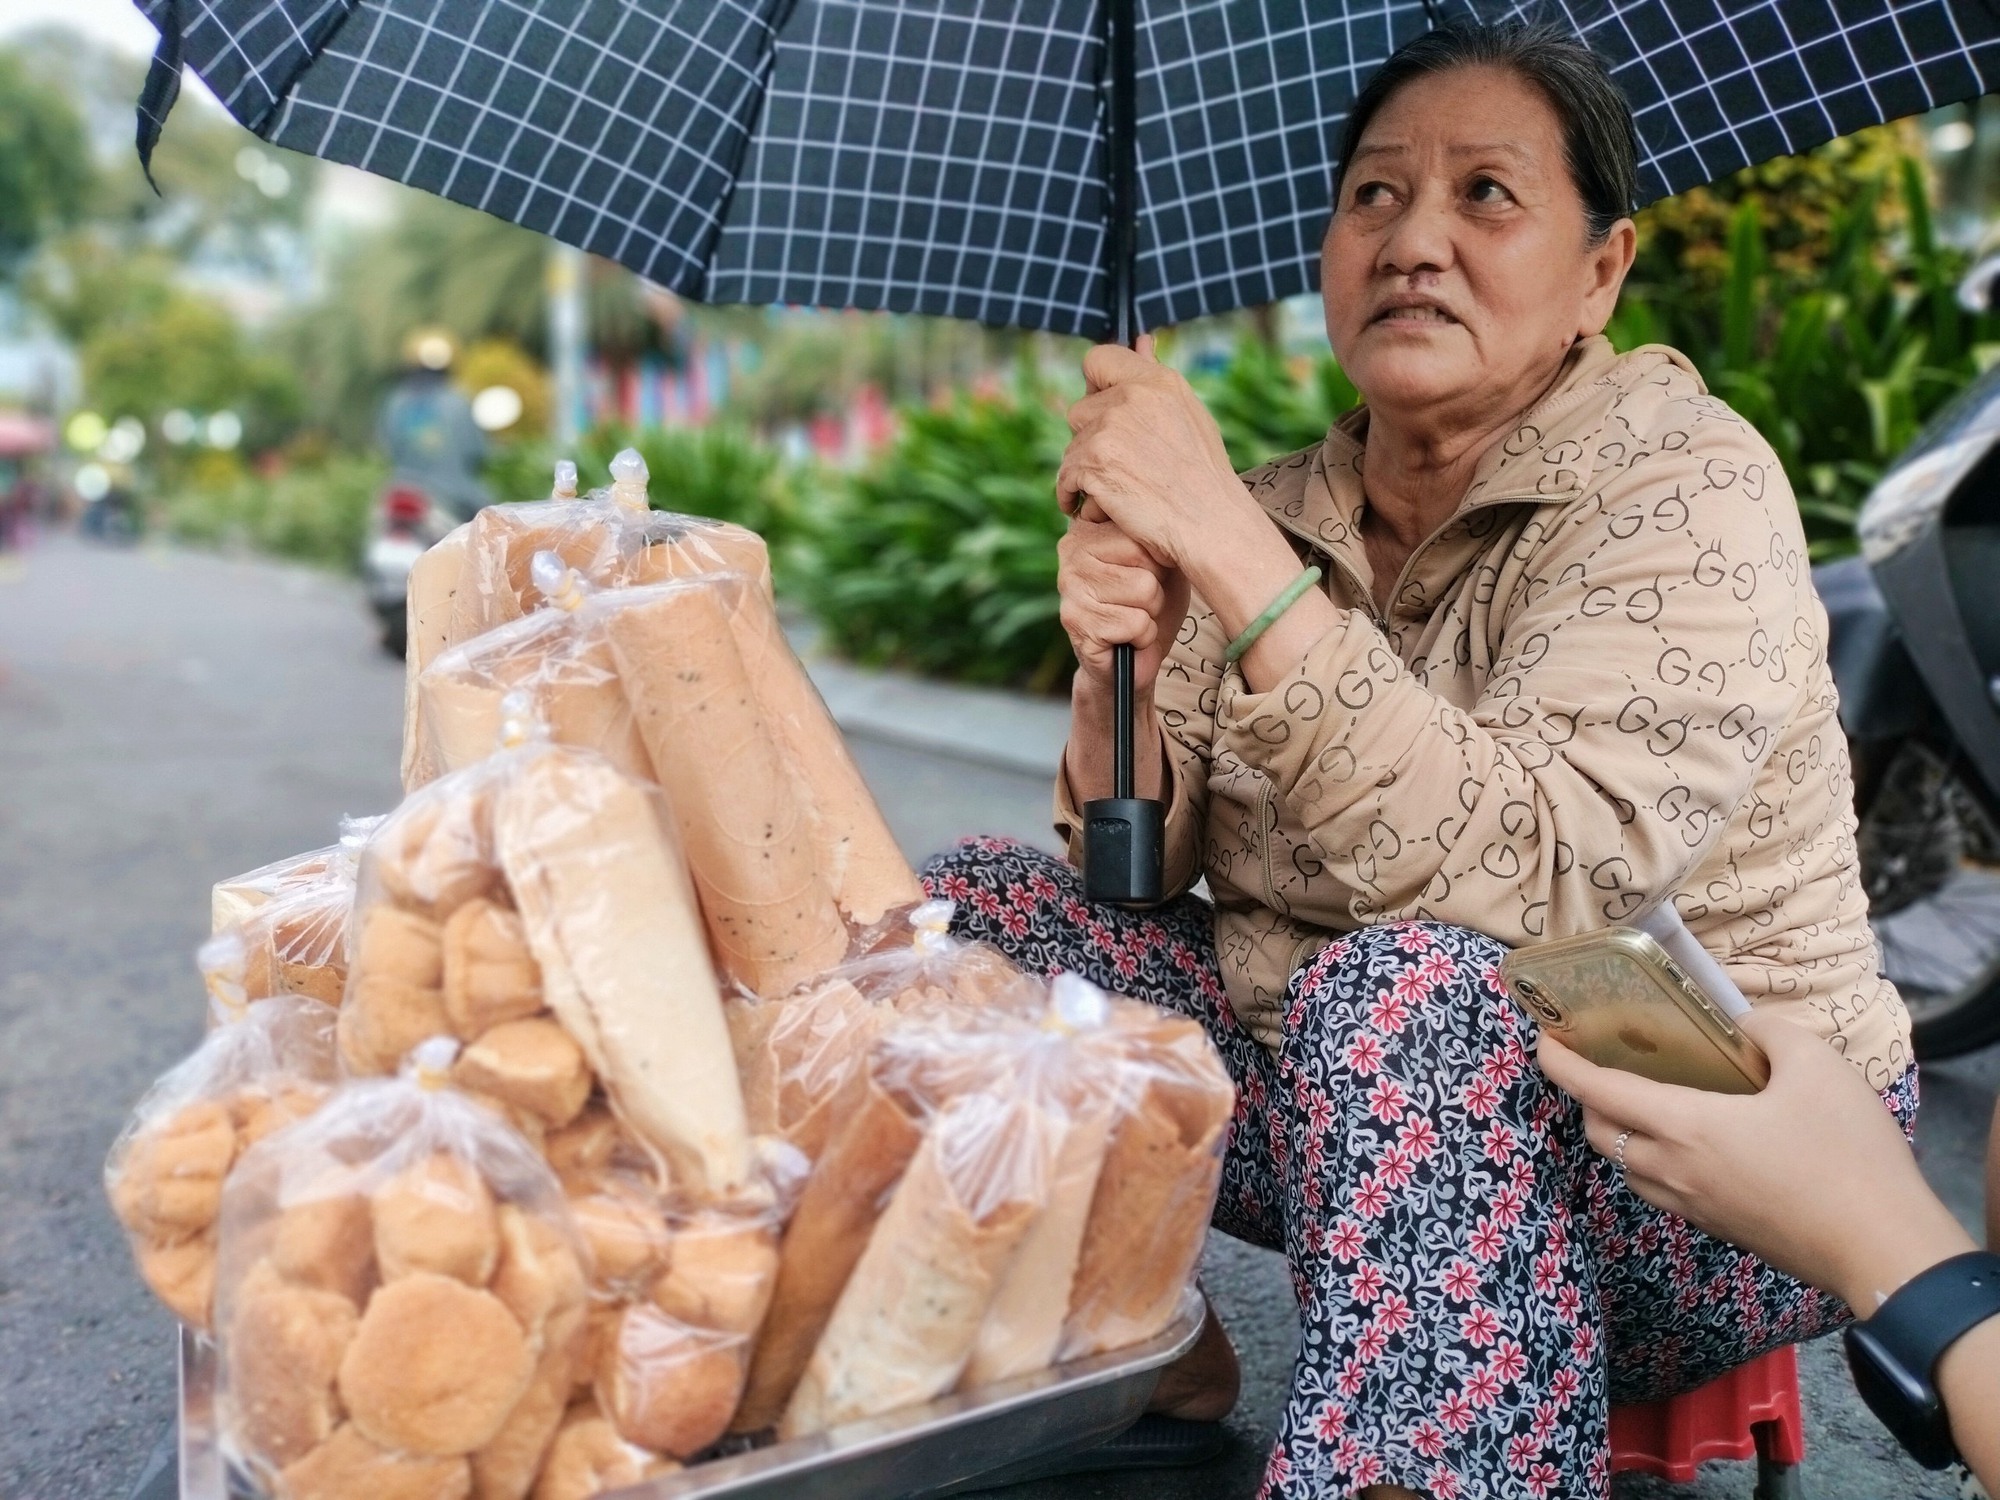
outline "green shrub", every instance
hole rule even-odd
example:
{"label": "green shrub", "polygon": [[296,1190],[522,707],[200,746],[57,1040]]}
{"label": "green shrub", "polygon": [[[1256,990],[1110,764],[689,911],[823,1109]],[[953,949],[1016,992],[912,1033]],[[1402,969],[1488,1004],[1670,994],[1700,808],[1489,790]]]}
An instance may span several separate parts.
{"label": "green shrub", "polygon": [[1066,525],[1054,499],[1054,475],[1070,433],[1063,415],[1026,384],[1013,398],[961,396],[943,409],[905,409],[897,439],[868,469],[829,489],[794,551],[798,589],[835,649],[858,661],[977,682],[1051,691],[1065,684],[1074,660],[1058,619],[1055,545]]}
{"label": "green shrub", "polygon": [[1271,458],[1320,443],[1332,422],[1358,402],[1358,394],[1330,355],[1316,360],[1289,360],[1259,339],[1246,337],[1238,343],[1227,366],[1214,374],[1195,378],[1193,384],[1219,425],[1231,462],[1240,471]]}
{"label": "green shrub", "polygon": [[1928,418],[1999,354],[2000,318],[1963,312],[1954,294],[1968,257],[1935,239],[1924,181],[1915,162],[1904,158],[1892,187],[1900,200],[1896,213],[1884,211],[1880,181],[1866,180],[1836,214],[1813,281],[1802,285],[1770,255],[1764,206],[1752,198],[1739,203],[1731,216],[1718,295],[1700,302],[1654,298],[1643,285],[1627,291],[1610,331],[1621,349],[1652,340],[1676,345],[1695,362],[1712,390],[1756,426],[1776,450],[1798,497],[1815,561],[1854,550],[1854,520],[1867,492]]}
{"label": "green shrub", "polygon": [[346,571],[358,562],[371,508],[386,473],[377,460],[342,456],[321,466],[293,468],[270,478],[248,472],[204,482],[199,474],[186,485],[161,497],[151,509],[154,523],[176,538],[202,546],[243,547]]}

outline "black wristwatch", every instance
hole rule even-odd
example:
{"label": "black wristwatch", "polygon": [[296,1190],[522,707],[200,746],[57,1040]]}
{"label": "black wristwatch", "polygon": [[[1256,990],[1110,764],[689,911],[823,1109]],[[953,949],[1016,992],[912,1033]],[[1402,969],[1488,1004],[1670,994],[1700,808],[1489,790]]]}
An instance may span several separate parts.
{"label": "black wristwatch", "polygon": [[1919,1274],[1891,1295],[1872,1316],[1845,1329],[1845,1346],[1855,1386],[1867,1405],[1919,1464],[1938,1470],[1958,1459],[1948,1417],[1935,1384],[1935,1368],[1947,1349],[1969,1330],[2000,1314],[2000,1254],[1971,1252],[1948,1259]]}

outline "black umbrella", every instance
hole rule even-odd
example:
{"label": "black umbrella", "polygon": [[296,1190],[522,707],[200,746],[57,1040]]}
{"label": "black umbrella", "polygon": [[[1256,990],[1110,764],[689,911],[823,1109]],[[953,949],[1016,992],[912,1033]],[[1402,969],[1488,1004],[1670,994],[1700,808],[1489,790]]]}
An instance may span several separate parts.
{"label": "black umbrella", "polygon": [[[187,61],[240,121],[272,143],[391,176],[603,255],[695,300],[890,309],[1125,341],[1137,332],[1313,289],[1339,131],[1357,87],[1399,45],[1447,16],[1501,17],[1531,8],[1447,0],[1172,0],[517,0],[139,0],[162,39],[140,108],[139,149],[147,157]],[[1606,59],[1635,112],[1649,199],[1883,121],[1986,93],[2000,73],[2000,21],[1985,0],[1551,0],[1533,13],[1566,22]],[[1156,895],[1158,805],[1131,801],[1130,652],[1122,653],[1115,802],[1089,808],[1087,883],[1100,900]]]}

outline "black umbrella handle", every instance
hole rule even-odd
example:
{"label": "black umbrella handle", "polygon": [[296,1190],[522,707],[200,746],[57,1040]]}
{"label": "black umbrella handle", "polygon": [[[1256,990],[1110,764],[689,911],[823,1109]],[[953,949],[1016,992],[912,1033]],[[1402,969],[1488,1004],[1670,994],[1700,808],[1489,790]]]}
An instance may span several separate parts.
{"label": "black umbrella handle", "polygon": [[[1090,800],[1084,807],[1083,875],[1086,900],[1132,908],[1154,906],[1162,897],[1165,804],[1135,796],[1135,647],[1125,644],[1114,647],[1113,797]],[[1136,126],[1136,46],[1133,0],[1102,0],[1109,95],[1107,149],[1109,200],[1106,253],[1110,332],[1116,342],[1131,345],[1137,338],[1135,279],[1137,215]]]}

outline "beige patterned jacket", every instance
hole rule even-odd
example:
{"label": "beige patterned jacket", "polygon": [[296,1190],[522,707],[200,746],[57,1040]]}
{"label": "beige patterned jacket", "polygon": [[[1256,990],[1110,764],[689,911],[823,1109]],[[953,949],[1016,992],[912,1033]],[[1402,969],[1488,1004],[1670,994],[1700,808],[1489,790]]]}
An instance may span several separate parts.
{"label": "beige patterned jacket", "polygon": [[[1790,487],[1770,447],[1672,350],[1652,345],[1620,357],[1600,338],[1579,343],[1555,389],[1483,458],[1459,511],[1408,559],[1386,619],[1378,617],[1359,526],[1365,409],[1342,419],[1322,444],[1251,471],[1244,480],[1302,553],[1326,568],[1328,593],[1347,613],[1283,682],[1260,695],[1222,661],[1225,637],[1198,599],[1155,688],[1171,773],[1167,882],[1178,893],[1205,875],[1216,906],[1216,943],[1232,1008],[1268,1047],[1278,1045],[1287,979],[1335,934],[1382,920],[1419,919],[1465,924],[1515,946],[1615,923],[1670,891],[1690,928],[1755,1003],[1780,1005],[1831,1039],[1879,1089],[1901,1074],[1910,1058],[1907,1012],[1880,970],[1857,872],[1850,772],[1803,535]],[[1077,812],[1065,780],[1056,790],[1057,829],[1076,846]]]}

